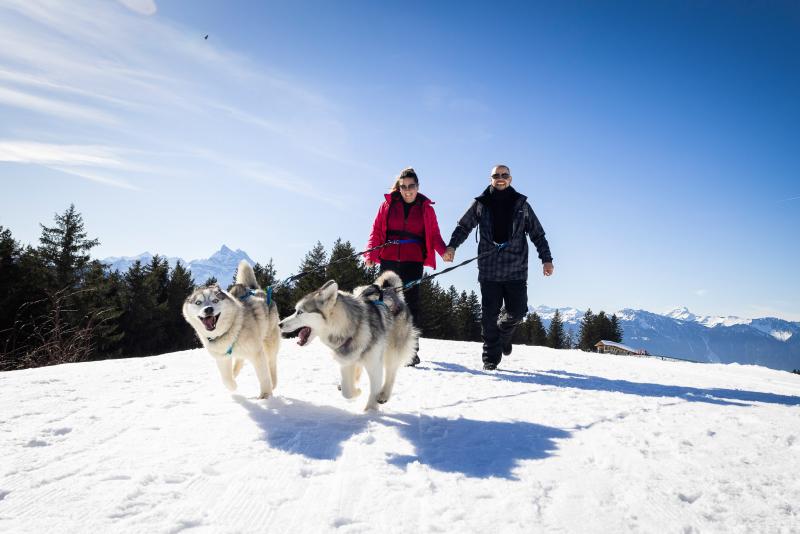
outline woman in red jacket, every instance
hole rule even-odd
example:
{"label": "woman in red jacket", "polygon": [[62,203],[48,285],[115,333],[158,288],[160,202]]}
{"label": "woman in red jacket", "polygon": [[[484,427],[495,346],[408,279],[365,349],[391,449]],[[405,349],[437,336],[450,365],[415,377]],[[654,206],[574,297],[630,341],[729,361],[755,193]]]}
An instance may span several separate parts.
{"label": "woman in red jacket", "polygon": [[[418,176],[412,167],[402,170],[389,194],[385,194],[385,200],[381,205],[375,219],[367,248],[372,248],[392,240],[403,240],[401,244],[391,245],[367,254],[366,263],[369,267],[379,262],[381,272],[388,270],[396,272],[404,283],[420,279],[423,275],[424,267],[436,268],[435,252],[442,256],[446,250],[446,246],[441,236],[432,201],[420,193]],[[416,325],[419,317],[419,284],[405,291],[405,298]],[[410,365],[417,365],[420,361],[416,353]]]}

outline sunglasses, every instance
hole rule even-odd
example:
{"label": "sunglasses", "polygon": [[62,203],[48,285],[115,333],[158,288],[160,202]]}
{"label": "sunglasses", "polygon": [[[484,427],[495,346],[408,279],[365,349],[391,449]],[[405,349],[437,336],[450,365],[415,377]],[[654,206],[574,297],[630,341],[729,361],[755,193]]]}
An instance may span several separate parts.
{"label": "sunglasses", "polygon": [[506,179],[510,178],[511,175],[508,173],[503,173],[501,174],[492,174],[491,177],[494,180],[502,179]]}
{"label": "sunglasses", "polygon": [[404,191],[408,191],[417,189],[418,185],[419,184],[413,183],[412,183],[405,185],[401,184],[400,183],[399,188]]}

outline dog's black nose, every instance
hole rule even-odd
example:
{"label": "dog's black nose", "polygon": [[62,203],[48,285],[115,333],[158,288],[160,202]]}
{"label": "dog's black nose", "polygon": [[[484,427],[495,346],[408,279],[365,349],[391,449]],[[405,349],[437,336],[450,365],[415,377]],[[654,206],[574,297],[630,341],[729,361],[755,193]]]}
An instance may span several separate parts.
{"label": "dog's black nose", "polygon": [[214,310],[214,308],[210,306],[209,306],[205,308],[204,309],[203,311],[205,315],[212,315]]}

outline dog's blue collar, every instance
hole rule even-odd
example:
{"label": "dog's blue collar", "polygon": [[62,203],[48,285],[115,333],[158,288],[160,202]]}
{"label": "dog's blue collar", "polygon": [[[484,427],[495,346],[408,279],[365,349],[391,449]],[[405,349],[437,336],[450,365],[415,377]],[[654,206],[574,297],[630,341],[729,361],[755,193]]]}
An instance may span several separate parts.
{"label": "dog's blue collar", "polygon": [[[238,333],[237,335],[226,351],[225,353],[227,356],[231,356],[235,345],[238,340]],[[215,338],[211,338],[207,337],[208,342],[212,342],[218,339],[223,336],[219,336]]]}

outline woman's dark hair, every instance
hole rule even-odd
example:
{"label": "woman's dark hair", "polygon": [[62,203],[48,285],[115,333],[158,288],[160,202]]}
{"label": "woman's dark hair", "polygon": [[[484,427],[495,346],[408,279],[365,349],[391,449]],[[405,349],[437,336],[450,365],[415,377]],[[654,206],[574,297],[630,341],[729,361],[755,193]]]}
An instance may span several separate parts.
{"label": "woman's dark hair", "polygon": [[415,171],[412,167],[404,168],[396,178],[394,183],[391,189],[390,188],[390,193],[399,191],[400,180],[407,178],[414,178],[415,183],[419,184],[419,180],[417,175]]}

